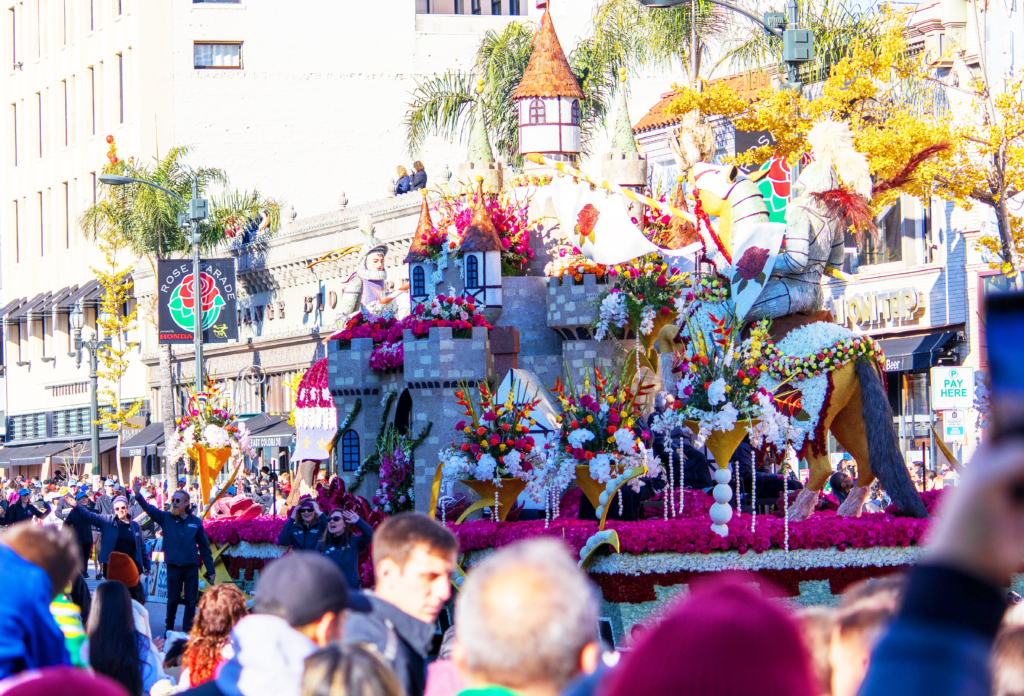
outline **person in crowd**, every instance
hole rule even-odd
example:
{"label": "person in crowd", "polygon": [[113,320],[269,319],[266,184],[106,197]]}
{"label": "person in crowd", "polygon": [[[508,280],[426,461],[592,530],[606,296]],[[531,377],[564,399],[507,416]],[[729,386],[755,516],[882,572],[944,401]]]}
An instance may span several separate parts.
{"label": "person in crowd", "polygon": [[463,690],[465,682],[452,657],[452,651],[456,643],[457,633],[453,624],[444,633],[438,652],[437,658],[428,664],[424,696],[454,696]]}
{"label": "person in crowd", "polygon": [[455,567],[458,545],[456,537],[447,528],[422,514],[404,513],[389,518],[376,530],[372,549],[376,586],[368,598],[372,606],[372,613],[352,615],[344,634],[344,643],[369,643],[375,645],[396,675],[404,691],[410,696],[423,696],[425,683],[426,655],[434,634],[434,621],[451,594],[450,575]]}
{"label": "person in crowd", "polygon": [[113,501],[116,496],[116,482],[112,479],[107,479],[104,483],[103,490],[96,496],[96,506],[99,514],[106,515],[113,515]]}
{"label": "person in crowd", "polygon": [[6,529],[0,536],[0,616],[0,680],[20,672],[56,665],[71,664],[63,634],[50,611],[50,604],[70,584],[82,567],[74,535],[70,532],[23,522]]}
{"label": "person in crowd", "polygon": [[834,496],[838,504],[842,505],[848,496],[854,485],[853,480],[841,470],[833,473],[829,480],[829,484],[832,490]]}
{"label": "person in crowd", "polygon": [[75,496],[74,501],[76,505],[70,508],[67,512],[65,519],[66,524],[73,530],[80,548],[83,562],[83,574],[88,579],[88,562],[92,558],[94,545],[93,536],[93,528],[91,522],[80,512],[76,508],[79,503],[91,512],[95,512],[94,506],[84,491],[79,491]]}
{"label": "person in crowd", "polygon": [[[151,504],[155,503],[144,485],[135,496],[129,507],[129,514],[139,525],[142,532],[145,554],[149,556],[153,545],[155,544],[157,526],[150,516],[144,511],[139,502],[141,499]],[[154,507],[162,509],[159,505]]]}
{"label": "person in crowd", "polygon": [[106,565],[112,552],[116,551],[126,555],[133,560],[139,573],[149,575],[149,557],[145,553],[140,525],[130,517],[128,510],[128,500],[123,496],[117,496],[112,502],[114,515],[96,514],[80,504],[76,505],[77,513],[89,521],[92,526],[101,532],[99,558],[102,575],[106,574]]}
{"label": "person in crowd", "polygon": [[456,609],[457,637],[452,657],[471,685],[460,693],[464,696],[482,696],[518,692],[528,694],[558,694],[578,675],[593,673],[598,667],[600,655],[597,594],[585,574],[559,541],[545,539],[534,539],[503,548],[488,557],[470,573],[462,589]]}
{"label": "person in crowd", "polygon": [[[353,511],[344,511],[339,508],[332,511],[327,517],[326,529],[317,546],[316,550],[337,564],[351,588],[357,589],[361,587],[358,564],[360,554],[369,546],[373,536],[373,528]],[[360,533],[353,535],[353,526]]]}
{"label": "person in crowd", "polygon": [[302,683],[301,696],[404,696],[397,678],[374,651],[363,646],[331,644],[306,658]]}
{"label": "person in crowd", "polygon": [[10,526],[22,521],[34,518],[44,519],[49,513],[51,509],[49,503],[43,503],[45,509],[41,510],[37,506],[31,502],[31,492],[26,488],[22,488],[17,491],[18,496],[17,501],[10,504],[7,511],[4,524]]}
{"label": "person in crowd", "polygon": [[398,178],[396,182],[396,195],[402,195],[408,193],[410,190],[410,178],[405,167],[400,164],[397,168],[397,174]]}
{"label": "person in crowd", "polygon": [[198,604],[196,618],[183,657],[180,684],[183,689],[199,686],[214,678],[224,663],[235,655],[229,641],[231,630],[247,613],[245,596],[235,585],[223,584],[213,587],[204,593]]}
{"label": "person in crowd", "polygon": [[808,651],[815,680],[815,696],[830,696],[832,675],[829,651],[832,633],[836,618],[836,611],[833,607],[818,606],[802,607],[796,615],[804,645]]}
{"label": "person in crowd", "polygon": [[418,160],[413,163],[414,172],[410,181],[410,190],[426,189],[427,183],[427,175],[423,163]]}
{"label": "person in crowd", "polygon": [[98,673],[109,677],[124,686],[131,696],[145,696],[157,682],[169,678],[163,675],[160,654],[152,652],[151,643],[136,629],[129,590],[120,582],[109,580],[101,583],[96,588],[92,610],[87,626],[87,633],[90,649],[90,666]]}
{"label": "person in crowd", "polygon": [[73,479],[68,481],[66,488],[62,489],[60,499],[56,506],[56,514],[62,520],[66,520],[71,511],[75,507],[79,486],[77,482]]}
{"label": "person in crowd", "polygon": [[127,556],[118,552],[112,552],[107,568],[107,580],[120,582],[127,587],[131,600],[133,619],[136,631],[143,637],[148,644],[150,652],[156,657],[157,674],[153,681],[159,681],[167,677],[163,670],[163,657],[162,653],[164,641],[160,636],[154,637],[152,630],[149,613],[145,606],[146,600],[145,590],[142,584],[140,575],[131,559]]}
{"label": "person in crowd", "polygon": [[991,696],[1019,696],[1024,695],[1024,628],[1017,627],[1007,630],[1002,630],[997,637],[992,650],[990,659],[993,685]]}
{"label": "person in crowd", "polygon": [[321,514],[316,502],[311,498],[304,498],[292,510],[279,535],[278,546],[289,546],[295,550],[316,550],[321,540],[327,534],[328,524],[326,517]]}
{"label": "person in crowd", "polygon": [[[159,509],[143,499],[139,500],[140,507],[162,530],[162,546],[167,576],[167,604],[165,630],[169,632],[174,630],[177,610],[182,593],[184,606],[182,624],[184,632],[191,632],[198,596],[199,560],[203,562],[206,571],[205,576],[207,583],[212,584],[216,573],[208,539],[201,520],[191,512],[191,502],[187,493],[180,489],[172,495],[169,513]],[[136,492],[141,488],[141,482],[136,480],[133,487]]]}
{"label": "person in crowd", "polygon": [[894,618],[896,611],[895,603],[888,601],[869,600],[855,604],[841,611],[836,618],[829,645],[829,659],[831,674],[831,696],[856,696],[869,666],[872,650]]}
{"label": "person in crowd", "polygon": [[941,513],[932,529],[930,545],[922,559],[911,571],[902,605],[894,623],[875,649],[860,694],[867,696],[891,695],[893,684],[899,684],[900,696],[952,696],[956,694],[989,694],[992,690],[989,655],[1007,606],[1004,588],[1010,586],[1011,575],[1019,571],[1024,552],[1024,443],[1017,437],[999,443],[982,445],[965,468],[960,484],[945,496]]}
{"label": "person in crowd", "polygon": [[182,693],[192,696],[299,696],[306,659],[320,648],[341,638],[347,615],[349,620],[372,609],[365,596],[350,589],[334,563],[312,552],[297,551],[269,564],[260,575],[251,614],[238,621],[230,635],[235,655],[224,664],[214,679]]}

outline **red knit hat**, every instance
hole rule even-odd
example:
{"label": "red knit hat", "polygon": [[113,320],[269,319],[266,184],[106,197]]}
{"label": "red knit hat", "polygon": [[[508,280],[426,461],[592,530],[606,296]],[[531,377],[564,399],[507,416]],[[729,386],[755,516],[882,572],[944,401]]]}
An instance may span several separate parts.
{"label": "red knit hat", "polygon": [[55,666],[36,670],[25,671],[0,682],[0,696],[52,696],[56,694],[73,694],[77,696],[128,696],[128,692],[117,682],[105,676],[66,666]]}
{"label": "red knit hat", "polygon": [[712,583],[696,588],[690,598],[681,602],[662,622],[651,629],[625,658],[613,676],[604,696],[649,696],[655,694],[685,694],[689,696],[813,696],[814,690],[809,661],[796,625],[786,612],[756,591],[733,580]]}
{"label": "red knit hat", "polygon": [[119,581],[129,588],[135,587],[140,582],[140,577],[138,569],[133,559],[127,555],[117,551],[111,553],[108,561],[106,575],[107,579]]}

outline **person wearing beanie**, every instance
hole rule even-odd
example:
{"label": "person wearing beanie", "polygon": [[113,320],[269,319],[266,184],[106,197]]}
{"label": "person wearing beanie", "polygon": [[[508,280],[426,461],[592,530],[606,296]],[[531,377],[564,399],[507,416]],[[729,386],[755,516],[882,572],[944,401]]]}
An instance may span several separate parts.
{"label": "person wearing beanie", "polygon": [[106,568],[112,553],[116,551],[126,555],[133,561],[138,571],[143,574],[149,574],[149,557],[144,552],[144,544],[140,525],[130,517],[128,510],[128,500],[123,496],[117,496],[111,501],[114,515],[99,514],[91,511],[79,501],[75,510],[100,532],[100,543],[99,560],[102,570],[102,574],[106,577]]}
{"label": "person wearing beanie", "polygon": [[815,696],[814,680],[808,656],[795,620],[782,608],[774,604],[759,592],[735,580],[725,580],[699,585],[658,624],[649,630],[612,673],[604,696],[648,696],[652,694],[713,694],[717,696]]}
{"label": "person wearing beanie", "polygon": [[51,696],[64,693],[79,696],[130,696],[121,684],[103,675],[67,666],[56,666],[29,671],[4,682],[0,687],[0,696]]}
{"label": "person wearing beanie", "polygon": [[213,680],[181,693],[194,696],[299,696],[307,657],[328,644],[341,639],[346,613],[371,611],[371,607],[365,596],[349,588],[342,574],[334,563],[312,552],[297,551],[268,564],[260,574],[251,614],[239,620],[230,634],[235,653]]}
{"label": "person wearing beanie", "polygon": [[31,492],[26,488],[22,488],[17,491],[18,498],[17,501],[9,505],[5,518],[4,526],[10,526],[19,522],[30,519],[34,517],[44,519],[49,514],[51,509],[49,503],[43,502],[45,510],[40,510],[37,506],[31,502]]}

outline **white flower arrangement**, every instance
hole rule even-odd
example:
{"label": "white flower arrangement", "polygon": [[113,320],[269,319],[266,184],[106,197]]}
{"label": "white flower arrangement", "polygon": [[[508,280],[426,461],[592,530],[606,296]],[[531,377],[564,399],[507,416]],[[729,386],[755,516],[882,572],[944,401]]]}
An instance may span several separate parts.
{"label": "white flower arrangement", "polygon": [[567,438],[569,444],[575,448],[583,447],[585,443],[594,439],[594,434],[590,431],[582,428],[578,428],[570,433]]}
{"label": "white flower arrangement", "polygon": [[602,302],[599,312],[599,317],[594,336],[595,340],[600,341],[604,339],[611,327],[623,328],[628,324],[629,318],[624,294],[613,291],[606,296]]}
{"label": "white flower arrangement", "polygon": [[641,312],[641,318],[639,326],[639,330],[642,335],[648,335],[652,333],[654,329],[654,322],[657,315],[657,309],[651,305],[646,305]]}

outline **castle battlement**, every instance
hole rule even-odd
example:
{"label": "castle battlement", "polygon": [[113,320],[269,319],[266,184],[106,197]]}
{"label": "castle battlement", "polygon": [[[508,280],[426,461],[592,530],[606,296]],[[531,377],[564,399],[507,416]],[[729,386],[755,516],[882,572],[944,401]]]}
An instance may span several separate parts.
{"label": "castle battlement", "polygon": [[471,338],[454,338],[451,327],[432,327],[426,339],[415,339],[411,331],[406,330],[404,334],[404,379],[410,388],[453,388],[461,381],[481,381],[493,377],[493,358],[491,354],[487,328],[473,327]]}
{"label": "castle battlement", "polygon": [[575,282],[573,278],[567,275],[562,278],[550,278],[548,282],[547,299],[547,326],[556,331],[567,340],[586,339],[590,337],[590,327],[597,321],[599,308],[598,297],[609,287],[604,284],[598,284],[596,276],[592,274],[585,274],[582,283]]}

